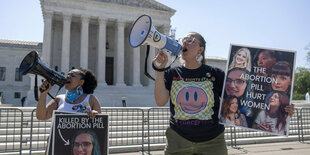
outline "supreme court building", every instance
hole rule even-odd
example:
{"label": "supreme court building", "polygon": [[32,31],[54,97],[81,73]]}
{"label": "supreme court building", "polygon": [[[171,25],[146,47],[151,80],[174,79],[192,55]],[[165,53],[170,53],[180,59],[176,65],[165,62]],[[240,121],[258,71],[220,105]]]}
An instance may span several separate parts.
{"label": "supreme court building", "polygon": [[[41,0],[42,11],[44,19],[44,32],[42,58],[48,66],[60,72],[66,73],[73,68],[80,67],[91,69],[97,75],[98,83],[95,95],[99,98],[102,106],[113,106],[121,103],[121,97],[126,97],[128,106],[132,106],[132,102],[150,102],[152,99],[154,82],[148,79],[144,74],[144,62],[146,47],[132,48],[129,44],[129,35],[132,24],[140,15],[147,14],[151,16],[154,27],[163,34],[169,35],[170,25],[170,18],[176,11],[153,0],[55,0]],[[155,48],[151,46],[150,53],[150,58],[153,58],[155,54]],[[154,70],[150,66],[149,70],[153,76]],[[149,64],[151,64],[151,59],[149,59]]]}
{"label": "supreme court building", "polygon": [[[44,22],[44,32],[42,50],[38,50],[41,60],[49,67],[59,72],[66,73],[73,68],[83,67],[92,70],[97,76],[98,86],[94,94],[100,101],[101,106],[106,107],[117,107],[122,106],[121,99],[126,97],[127,106],[134,107],[138,106],[143,107],[156,106],[153,95],[154,81],[147,78],[144,74],[144,64],[146,53],[146,46],[132,48],[129,44],[129,35],[132,24],[138,17],[144,14],[150,15],[152,19],[152,23],[157,30],[163,34],[169,36],[171,18],[174,14],[175,10],[154,0],[40,0]],[[36,104],[33,95],[34,79],[34,75],[27,75],[30,80],[22,87],[27,88],[23,93],[27,96],[26,106],[35,106]],[[155,55],[158,50],[151,46],[148,62],[148,72],[154,77],[155,73],[151,66],[151,60]],[[226,65],[226,60],[219,60],[214,63],[224,70]],[[53,88],[51,94],[56,94],[57,88]],[[64,88],[59,93],[65,93]],[[24,52],[23,56],[27,54]]]}

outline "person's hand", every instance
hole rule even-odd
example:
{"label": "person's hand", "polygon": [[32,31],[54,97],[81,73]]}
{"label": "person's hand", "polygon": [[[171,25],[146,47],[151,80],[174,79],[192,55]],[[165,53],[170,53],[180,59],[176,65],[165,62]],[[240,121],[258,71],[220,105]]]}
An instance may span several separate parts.
{"label": "person's hand", "polygon": [[92,119],[95,118],[98,113],[96,110],[91,110],[93,111],[88,112],[88,117]]}
{"label": "person's hand", "polygon": [[[152,62],[157,69],[161,69],[165,67],[168,61],[168,58],[166,54],[165,54],[161,49],[155,58],[154,58]],[[158,63],[159,65],[159,66],[157,65]]]}
{"label": "person's hand", "polygon": [[234,123],[236,126],[240,126],[241,124],[239,119],[235,119],[234,122]]}
{"label": "person's hand", "polygon": [[291,104],[291,105],[285,107],[285,112],[287,112],[290,118],[291,116],[291,119],[294,113],[295,108],[294,110],[294,108],[295,104]]}
{"label": "person's hand", "polygon": [[261,130],[268,131],[270,131],[271,132],[274,125],[272,122],[266,121],[262,123],[257,125],[257,128]]}
{"label": "person's hand", "polygon": [[40,89],[41,94],[46,94],[51,90],[52,86],[49,82],[45,80],[46,81],[43,81],[39,89]]}

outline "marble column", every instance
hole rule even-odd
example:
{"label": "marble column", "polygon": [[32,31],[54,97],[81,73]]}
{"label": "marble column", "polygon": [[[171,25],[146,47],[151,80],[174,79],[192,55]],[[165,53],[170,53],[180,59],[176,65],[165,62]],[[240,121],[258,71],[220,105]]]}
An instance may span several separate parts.
{"label": "marble column", "polygon": [[44,29],[43,44],[44,42],[42,49],[42,59],[46,65],[47,64],[50,68],[51,53],[51,49],[52,31],[52,26],[53,12],[50,12],[46,11],[43,13],[44,19]]}
{"label": "marble column", "polygon": [[98,56],[97,63],[98,61],[97,72],[98,86],[101,87],[108,85],[106,83],[105,75],[106,69],[106,33],[106,27],[107,23],[106,19],[102,18],[99,17],[99,27],[98,44]]}
{"label": "marble column", "polygon": [[66,73],[69,71],[70,51],[70,37],[71,25],[71,21],[72,15],[70,14],[63,14],[63,28],[62,41],[62,45],[61,62],[61,70],[59,71]]}
{"label": "marble column", "polygon": [[140,80],[140,47],[137,47],[133,49],[133,72],[132,70],[133,78],[133,86],[142,86]]}
{"label": "marble column", "polygon": [[88,49],[89,33],[89,25],[90,17],[86,16],[82,16],[81,18],[82,22],[81,31],[81,45],[80,62],[80,67],[84,68],[88,68]]}
{"label": "marble column", "polygon": [[[155,71],[152,67],[152,61],[155,57],[157,53],[155,53],[156,49],[155,51],[155,47],[151,46],[150,47],[149,55],[148,59],[148,63],[147,70],[150,75],[154,78],[155,78]],[[153,82],[155,81],[149,78],[147,78],[148,80],[148,86],[153,87],[155,82]]]}
{"label": "marble column", "polygon": [[121,20],[118,20],[117,23],[117,29],[116,34],[117,32],[116,39],[117,37],[116,48],[116,56],[117,54],[116,62],[117,60],[116,67],[117,67],[116,70],[117,71],[116,78],[116,85],[119,86],[125,86],[124,79],[124,42],[125,36],[124,32],[125,28],[125,22]]}

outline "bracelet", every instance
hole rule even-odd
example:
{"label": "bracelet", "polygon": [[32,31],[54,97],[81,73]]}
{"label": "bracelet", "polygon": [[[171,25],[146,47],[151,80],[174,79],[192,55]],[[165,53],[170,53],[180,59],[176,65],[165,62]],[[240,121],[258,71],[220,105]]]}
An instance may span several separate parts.
{"label": "bracelet", "polygon": [[160,72],[162,72],[168,69],[170,69],[170,66],[166,68],[159,69],[155,67],[154,63],[152,61],[152,68],[157,71]]}

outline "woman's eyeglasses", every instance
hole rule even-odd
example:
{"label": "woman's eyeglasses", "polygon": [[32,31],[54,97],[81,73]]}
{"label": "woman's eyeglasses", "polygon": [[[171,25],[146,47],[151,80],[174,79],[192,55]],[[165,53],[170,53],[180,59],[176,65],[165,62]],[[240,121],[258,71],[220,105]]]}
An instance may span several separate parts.
{"label": "woman's eyeglasses", "polygon": [[237,86],[242,86],[245,82],[245,80],[239,79],[233,80],[229,78],[227,78],[226,83],[228,84],[232,84],[233,83]]}
{"label": "woman's eyeglasses", "polygon": [[182,44],[186,42],[186,43],[190,44],[194,44],[192,43],[196,42],[196,38],[193,36],[189,37],[184,37],[183,39],[179,39],[179,42],[183,43]]}
{"label": "woman's eyeglasses", "polygon": [[84,78],[85,75],[81,73],[76,72],[73,72],[69,73],[66,75],[74,78],[79,76],[80,74],[81,79],[85,79]]}
{"label": "woman's eyeglasses", "polygon": [[76,148],[79,148],[81,145],[82,148],[86,148],[91,147],[89,146],[93,143],[88,142],[84,142],[80,143],[74,142],[73,146]]}
{"label": "woman's eyeglasses", "polygon": [[76,73],[70,73],[66,74],[69,75],[71,77],[76,77],[80,74]]}

